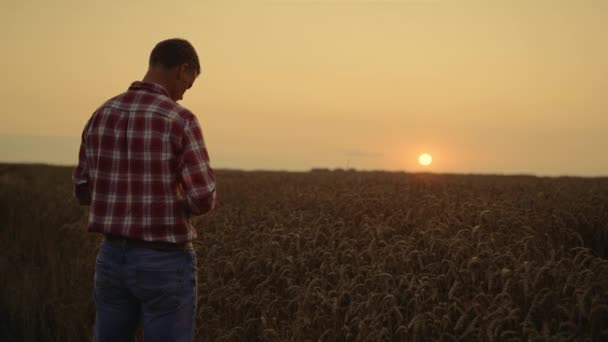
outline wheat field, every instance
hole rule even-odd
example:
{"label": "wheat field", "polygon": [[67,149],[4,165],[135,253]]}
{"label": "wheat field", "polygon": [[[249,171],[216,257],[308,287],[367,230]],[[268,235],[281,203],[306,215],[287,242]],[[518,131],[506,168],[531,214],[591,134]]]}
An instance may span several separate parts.
{"label": "wheat field", "polygon": [[[214,212],[194,220],[200,236],[195,242],[199,269],[197,341],[503,341],[531,340],[600,341],[608,337],[608,178],[544,178],[529,176],[469,175],[315,170],[303,173],[221,170],[217,172],[219,202]],[[92,295],[95,258],[102,236],[86,233],[87,207],[79,207],[71,194],[70,167],[0,164],[0,339],[7,341],[90,341],[95,317]]]}

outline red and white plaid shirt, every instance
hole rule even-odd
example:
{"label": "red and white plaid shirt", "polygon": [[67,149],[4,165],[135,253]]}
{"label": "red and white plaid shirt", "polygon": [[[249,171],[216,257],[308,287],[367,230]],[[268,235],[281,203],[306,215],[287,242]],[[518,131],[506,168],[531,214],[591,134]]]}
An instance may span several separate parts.
{"label": "red and white plaid shirt", "polygon": [[129,87],[128,91],[109,100],[95,111],[84,128],[79,154],[79,163],[73,173],[74,191],[81,204],[90,204],[89,212],[88,231],[112,234],[142,240],[181,243],[195,239],[198,235],[191,223],[191,216],[204,214],[214,208],[216,199],[214,173],[209,163],[209,158],[198,120],[194,114],[171,99],[165,89],[160,85],[136,81]]}

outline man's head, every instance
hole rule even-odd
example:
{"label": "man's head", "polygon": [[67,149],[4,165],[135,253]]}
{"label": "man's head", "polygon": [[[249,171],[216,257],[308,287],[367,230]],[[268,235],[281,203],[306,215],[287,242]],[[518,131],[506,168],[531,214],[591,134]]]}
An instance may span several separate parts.
{"label": "man's head", "polygon": [[160,84],[168,91],[170,96],[174,101],[178,101],[182,99],[185,91],[191,87],[201,71],[198,56],[193,46],[187,40],[175,38],[162,41],[155,46],[150,55],[148,72],[144,80]]}

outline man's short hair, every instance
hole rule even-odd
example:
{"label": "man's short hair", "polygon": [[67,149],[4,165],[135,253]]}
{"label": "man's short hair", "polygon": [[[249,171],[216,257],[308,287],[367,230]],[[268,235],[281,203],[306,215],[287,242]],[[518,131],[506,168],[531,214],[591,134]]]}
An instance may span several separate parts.
{"label": "man's short hair", "polygon": [[150,55],[149,64],[150,66],[161,65],[168,69],[183,64],[188,64],[189,69],[195,71],[197,75],[201,72],[198,56],[194,48],[186,39],[174,38],[172,39],[168,39],[160,42],[155,46]]}

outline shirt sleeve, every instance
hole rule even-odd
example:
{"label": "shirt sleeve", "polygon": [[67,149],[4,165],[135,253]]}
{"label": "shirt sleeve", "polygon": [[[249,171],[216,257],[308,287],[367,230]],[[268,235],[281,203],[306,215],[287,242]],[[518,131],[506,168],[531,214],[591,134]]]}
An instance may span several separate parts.
{"label": "shirt sleeve", "polygon": [[194,215],[202,215],[214,208],[216,201],[216,185],[214,172],[210,165],[209,155],[205,145],[201,129],[197,119],[194,117],[185,124],[182,140],[182,152],[180,157],[179,168],[179,174],[181,183],[190,212]]}
{"label": "shirt sleeve", "polygon": [[78,163],[72,174],[72,178],[74,189],[74,195],[78,200],[81,205],[89,205],[91,201],[91,195],[89,183],[89,170],[87,162],[86,149],[86,136],[88,128],[88,122],[84,129],[81,137],[81,141],[78,158]]}

